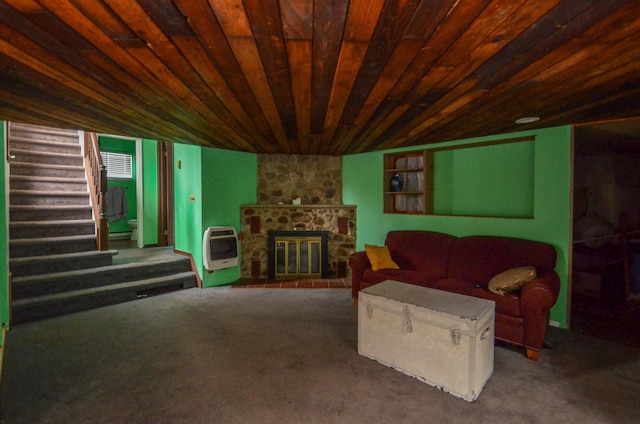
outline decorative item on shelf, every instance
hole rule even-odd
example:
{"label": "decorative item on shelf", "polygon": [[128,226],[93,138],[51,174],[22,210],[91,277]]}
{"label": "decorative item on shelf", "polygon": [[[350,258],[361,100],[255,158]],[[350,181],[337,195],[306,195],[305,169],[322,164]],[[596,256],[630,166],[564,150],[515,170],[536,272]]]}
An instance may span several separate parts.
{"label": "decorative item on shelf", "polygon": [[401,175],[400,174],[396,174],[391,177],[390,184],[390,188],[392,192],[398,192],[402,191],[403,185],[403,180]]}

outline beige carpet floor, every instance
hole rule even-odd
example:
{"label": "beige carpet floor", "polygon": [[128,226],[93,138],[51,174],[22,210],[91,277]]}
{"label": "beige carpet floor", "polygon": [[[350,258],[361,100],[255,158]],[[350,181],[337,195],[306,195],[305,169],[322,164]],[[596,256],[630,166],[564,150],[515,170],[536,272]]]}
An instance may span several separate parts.
{"label": "beige carpet floor", "polygon": [[538,362],[528,361],[519,349],[495,347],[495,371],[477,400],[472,404],[364,357],[357,353],[357,311],[352,302],[350,289],[259,289],[241,290],[224,287],[177,292],[14,327],[7,337],[0,397],[2,423],[449,423],[636,423],[640,412],[640,350],[552,328]]}

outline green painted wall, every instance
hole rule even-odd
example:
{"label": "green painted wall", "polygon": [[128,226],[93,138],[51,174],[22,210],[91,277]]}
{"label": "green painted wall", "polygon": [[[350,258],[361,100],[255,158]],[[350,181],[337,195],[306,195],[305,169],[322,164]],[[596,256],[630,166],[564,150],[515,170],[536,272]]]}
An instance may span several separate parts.
{"label": "green painted wall", "polygon": [[498,145],[482,146],[462,149],[439,151],[434,154],[434,213],[441,215],[460,215],[532,218],[534,213],[535,142],[530,141]]}
{"label": "green painted wall", "polygon": [[[438,144],[433,144],[394,151],[414,150],[418,148],[433,148],[532,135],[536,137],[533,148],[533,219],[434,215],[400,215],[383,213],[383,152],[378,152],[345,156],[343,160],[343,194],[344,204],[357,204],[357,250],[363,250],[365,243],[383,244],[388,231],[399,229],[419,229],[439,231],[459,236],[483,234],[518,237],[546,242],[555,246],[558,253],[557,271],[561,279],[562,285],[560,296],[551,313],[551,319],[566,328],[567,322],[570,235],[571,181],[571,127],[558,127],[548,129],[464,140]],[[509,172],[490,176],[497,181],[507,182],[515,178],[517,168]],[[476,157],[461,158],[456,163],[457,167],[476,166]],[[472,204],[477,193],[465,192],[459,202]],[[502,148],[509,150],[508,144],[495,146],[500,156]]]}
{"label": "green painted wall", "polygon": [[107,183],[108,187],[126,187],[127,213],[127,217],[119,220],[115,221],[109,223],[109,232],[112,233],[126,232],[130,231],[127,221],[131,219],[136,219],[137,215],[136,186],[137,171],[136,162],[136,148],[134,140],[124,139],[100,135],[99,142],[101,151],[108,152],[122,153],[132,155],[132,170],[133,178],[129,180],[117,179],[109,179]]}
{"label": "green painted wall", "polygon": [[[239,233],[240,230],[240,204],[255,204],[257,200],[257,156],[253,154],[210,148],[202,148],[202,185],[203,189],[202,200],[202,225],[200,238],[207,227],[222,225],[234,226]],[[221,270],[210,273],[203,269],[203,287],[223,285],[235,282],[240,276],[240,266]],[[202,256],[202,250],[200,245],[199,255]]]}
{"label": "green painted wall", "polygon": [[[6,160],[5,122],[0,121],[0,152],[2,159],[0,162],[0,174],[2,177],[2,184],[0,184],[0,241],[0,272],[0,325],[4,324],[9,325],[9,286],[8,279],[9,269],[8,258],[9,254],[8,241],[8,194],[6,188],[8,177],[8,168]],[[0,346],[4,346],[4,333],[0,330]]]}
{"label": "green painted wall", "polygon": [[202,259],[202,237],[206,228],[210,226],[225,225],[234,226],[238,232],[240,228],[240,219],[239,212],[241,204],[252,204],[256,202],[257,190],[256,182],[257,162],[256,155],[245,153],[180,144],[175,144],[174,149],[175,230],[175,248],[181,251],[190,252],[193,256],[202,279],[203,287],[209,287],[234,283],[240,276],[240,266],[209,273],[204,269]]}
{"label": "green painted wall", "polygon": [[[177,143],[174,146],[174,201],[175,249],[191,253],[196,263],[198,271],[202,269],[201,247],[202,239],[202,177],[201,148],[197,146]],[[192,201],[189,197],[194,196]]]}
{"label": "green painted wall", "polygon": [[144,245],[156,245],[158,242],[158,178],[157,141],[154,140],[142,139],[142,164],[143,186],[142,190],[143,194],[143,221],[142,238]]}

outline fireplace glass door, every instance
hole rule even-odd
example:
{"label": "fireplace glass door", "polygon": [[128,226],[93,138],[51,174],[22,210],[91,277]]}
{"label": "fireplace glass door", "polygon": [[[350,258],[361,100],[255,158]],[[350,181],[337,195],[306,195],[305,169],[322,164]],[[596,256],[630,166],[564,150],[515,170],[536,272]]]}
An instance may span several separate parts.
{"label": "fireplace glass door", "polygon": [[321,237],[291,237],[281,238],[277,237],[275,241],[275,277],[279,279],[305,277],[308,278],[320,278],[321,274]]}

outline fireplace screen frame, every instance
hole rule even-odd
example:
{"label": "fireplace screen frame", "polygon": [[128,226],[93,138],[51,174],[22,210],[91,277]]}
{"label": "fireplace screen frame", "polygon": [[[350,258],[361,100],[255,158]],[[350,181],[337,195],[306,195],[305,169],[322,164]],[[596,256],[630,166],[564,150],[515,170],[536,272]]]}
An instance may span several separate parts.
{"label": "fireplace screen frame", "polygon": [[[268,274],[270,279],[282,279],[309,278],[328,278],[329,269],[328,262],[328,231],[290,231],[270,230],[268,233],[268,243],[269,247],[268,262]],[[300,242],[311,242],[315,243],[319,242],[320,253],[319,264],[319,272],[299,272],[299,256],[297,256],[295,269],[291,273],[292,268],[289,268],[290,262],[290,258],[286,258],[284,272],[278,272],[277,261],[278,243],[296,243],[298,253],[299,251]],[[311,261],[310,257],[307,261]]]}
{"label": "fireplace screen frame", "polygon": [[276,237],[275,242],[275,279],[282,279],[302,277],[311,278],[320,278],[322,269],[321,258],[322,249],[320,237],[302,237],[292,240],[287,237]]}

